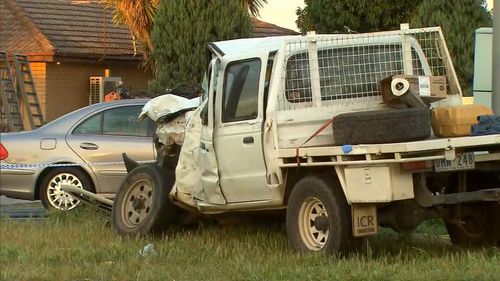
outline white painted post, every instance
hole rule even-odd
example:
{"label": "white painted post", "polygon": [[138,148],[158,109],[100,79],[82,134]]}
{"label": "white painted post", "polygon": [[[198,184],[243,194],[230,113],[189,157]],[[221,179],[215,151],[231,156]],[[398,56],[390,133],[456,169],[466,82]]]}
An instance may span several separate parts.
{"label": "white painted post", "polygon": [[307,32],[308,40],[308,53],[310,70],[311,88],[313,103],[317,108],[321,108],[321,91],[320,80],[319,69],[318,54],[317,47],[316,36],[315,32]]}
{"label": "white painted post", "polygon": [[[408,35],[404,34],[403,36],[402,34],[402,48],[403,62],[404,74],[407,75],[413,75],[413,67],[412,60],[411,45],[408,39]],[[408,30],[409,28],[409,24],[407,23],[404,23],[400,24],[400,29],[403,30]]]}
{"label": "white painted post", "polygon": [[493,50],[492,48],[493,55],[492,82],[492,109],[496,115],[500,115],[500,0],[494,0],[493,29]]}

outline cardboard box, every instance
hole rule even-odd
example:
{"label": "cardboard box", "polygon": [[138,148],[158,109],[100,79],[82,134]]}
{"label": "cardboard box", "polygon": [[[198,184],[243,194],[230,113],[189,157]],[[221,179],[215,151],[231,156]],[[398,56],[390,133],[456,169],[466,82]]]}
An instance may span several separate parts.
{"label": "cardboard box", "polygon": [[430,103],[447,98],[447,93],[446,76],[428,76],[406,75],[393,75],[380,81],[380,88],[384,102],[392,107],[402,107],[405,103],[404,99],[400,96],[394,95],[394,94],[391,88],[391,84],[394,79],[400,78],[408,81],[409,85],[409,91],[417,95],[426,103]]}
{"label": "cardboard box", "polygon": [[492,109],[482,105],[463,105],[461,106],[439,107],[432,109],[431,124],[435,136],[442,137],[452,137],[467,136],[471,135],[471,126],[478,123],[477,117],[481,115],[493,115]]}

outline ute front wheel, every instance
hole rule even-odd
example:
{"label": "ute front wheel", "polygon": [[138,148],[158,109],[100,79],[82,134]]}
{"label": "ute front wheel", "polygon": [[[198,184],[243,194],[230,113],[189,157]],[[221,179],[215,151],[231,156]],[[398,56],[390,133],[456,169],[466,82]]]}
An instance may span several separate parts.
{"label": "ute front wheel", "polygon": [[174,183],[174,174],[171,170],[164,169],[153,164],[148,164],[136,167],[129,173],[120,188],[115,199],[112,210],[112,225],[117,233],[124,236],[133,235],[143,235],[161,232],[171,225],[175,217],[177,208],[170,200],[168,195]]}

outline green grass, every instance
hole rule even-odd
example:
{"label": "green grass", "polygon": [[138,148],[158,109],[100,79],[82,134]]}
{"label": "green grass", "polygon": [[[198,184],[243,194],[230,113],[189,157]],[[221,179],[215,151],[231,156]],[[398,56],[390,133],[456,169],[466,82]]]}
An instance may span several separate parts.
{"label": "green grass", "polygon": [[[383,228],[380,234],[367,240],[362,253],[345,258],[324,256],[320,254],[299,254],[289,250],[284,225],[245,225],[219,226],[209,222],[203,224],[197,231],[175,230],[157,238],[120,238],[110,229],[108,217],[101,213],[87,209],[66,214],[51,214],[48,220],[16,221],[0,219],[0,280],[298,280],[500,280],[500,250],[493,247],[467,250],[451,245],[442,224],[437,220],[420,226],[413,235],[402,235]],[[137,253],[148,243],[154,243],[158,255],[142,257]]]}

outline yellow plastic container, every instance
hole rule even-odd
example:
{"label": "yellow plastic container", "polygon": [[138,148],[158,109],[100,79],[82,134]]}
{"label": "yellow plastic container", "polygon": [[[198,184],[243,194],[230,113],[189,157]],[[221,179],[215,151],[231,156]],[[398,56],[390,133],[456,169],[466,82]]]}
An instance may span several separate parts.
{"label": "yellow plastic container", "polygon": [[463,106],[442,107],[434,108],[432,111],[432,115],[431,122],[434,135],[440,137],[448,137],[471,136],[471,126],[478,123],[477,117],[481,115],[493,115],[492,109],[482,105],[461,105]]}

